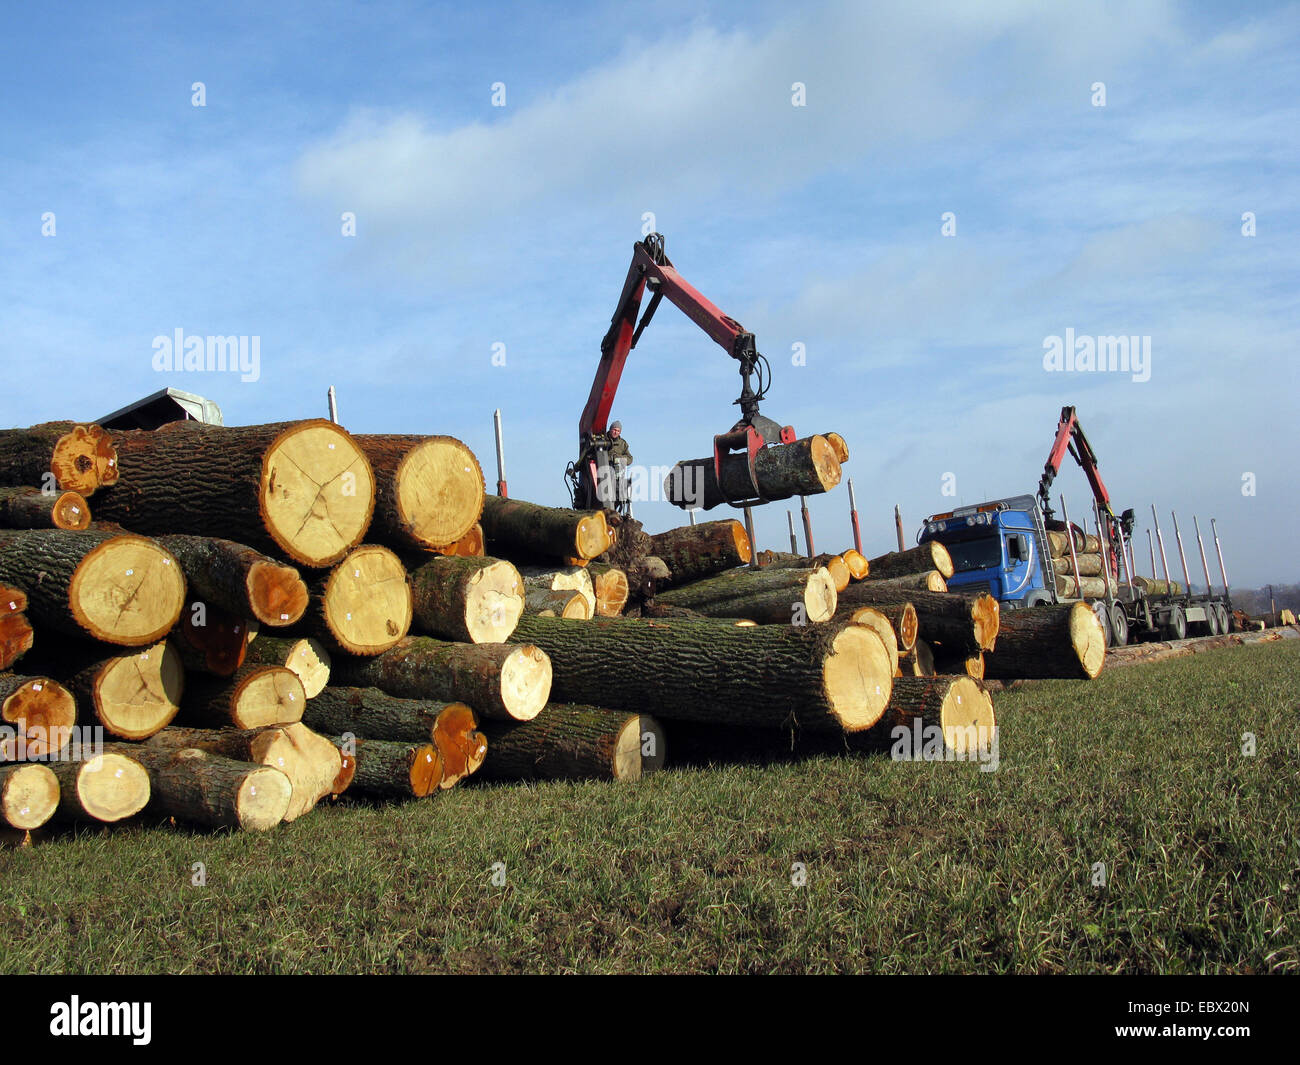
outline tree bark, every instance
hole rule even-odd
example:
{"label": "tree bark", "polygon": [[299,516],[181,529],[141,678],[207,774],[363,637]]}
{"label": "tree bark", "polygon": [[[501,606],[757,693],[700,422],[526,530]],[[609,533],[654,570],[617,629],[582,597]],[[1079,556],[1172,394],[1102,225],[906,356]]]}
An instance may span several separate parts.
{"label": "tree bark", "polygon": [[1094,679],[1101,671],[1105,660],[1106,646],[1105,633],[1101,623],[1088,604],[1078,602],[1063,606],[1046,606],[1005,612],[1002,617],[996,649],[984,656],[985,676],[992,679],[1031,678],[1053,678]]}
{"label": "tree bark", "polygon": [[892,680],[888,654],[876,633],[857,625],[832,625],[732,627],[709,622],[595,619],[581,626],[564,621],[524,616],[512,639],[531,641],[553,658],[555,700],[651,714],[656,718],[713,721],[776,728],[793,721],[805,728],[854,731],[873,725],[885,708]]}
{"label": "tree bark", "polygon": [[483,506],[482,523],[488,550],[500,557],[565,559],[570,557],[587,561],[602,554],[615,542],[602,511],[582,512],[569,509],[548,507],[516,499],[487,495]]}
{"label": "tree bark", "polygon": [[304,724],[323,735],[337,736],[349,733],[365,738],[399,742],[428,742],[432,740],[439,714],[449,706],[464,706],[462,704],[392,696],[378,688],[330,686],[308,702],[303,718]]}
{"label": "tree bark", "polygon": [[954,592],[948,593],[880,588],[872,580],[851,585],[840,597],[841,606],[851,606],[911,603],[917,611],[920,638],[940,642],[950,651],[965,649],[971,653],[992,650],[998,635],[1000,611],[998,602],[986,593],[971,597]]}
{"label": "tree bark", "polygon": [[[835,449],[823,436],[813,436],[785,445],[763,447],[754,458],[754,470],[759,496],[766,501],[776,501],[798,495],[812,495],[827,492],[839,483],[841,472]],[[680,461],[670,472],[665,482],[665,499],[684,509],[700,508],[710,510],[724,503],[754,499],[756,494],[750,476],[747,455],[739,453],[723,457],[720,481],[715,472],[713,457]]]}
{"label": "tree bark", "polygon": [[49,821],[56,811],[59,800],[59,781],[48,766],[40,764],[21,765],[0,766],[0,818],[11,828],[24,831],[37,828]]}
{"label": "tree bark", "polygon": [[414,625],[420,631],[449,640],[472,643],[497,643],[505,641],[513,630],[525,606],[523,578],[510,562],[488,557],[435,557],[410,573],[413,604]]}
{"label": "tree bark", "polygon": [[663,560],[671,572],[670,580],[662,585],[667,587],[704,579],[749,563],[752,557],[752,546],[743,524],[735,519],[725,519],[676,528],[651,536],[649,553]]}
{"label": "tree bark", "polygon": [[359,435],[352,437],[369,460],[374,471],[376,490],[374,529],[371,538],[394,548],[436,549],[441,545],[452,545],[468,534],[479,520],[485,497],[484,477],[474,453],[461,440],[448,436],[386,435]]}
{"label": "tree bark", "polygon": [[5,759],[38,758],[60,753],[68,747],[77,718],[76,697],[61,684],[51,678],[43,676],[24,676],[7,673],[0,675],[0,717],[15,732],[12,738],[5,736],[0,752]]}
{"label": "tree bark", "polygon": [[0,583],[0,670],[7,670],[33,646],[34,634],[32,627],[26,616],[27,596],[22,590]]}
{"label": "tree bark", "polygon": [[139,536],[117,536],[91,531],[36,530],[21,532],[0,532],[0,581],[16,585],[29,595],[28,615],[39,625],[68,635],[84,635],[123,646],[143,646],[157,642],[175,625],[185,601],[185,581],[175,558],[154,542]]}
{"label": "tree bark", "polygon": [[390,649],[409,632],[412,621],[412,592],[406,569],[394,553],[379,545],[367,544],[354,550],[325,576],[310,583],[311,598],[302,626],[333,650],[341,650],[354,655],[372,656]]}
{"label": "tree bark", "polygon": [[277,637],[261,634],[248,644],[246,661],[251,664],[283,666],[293,671],[303,683],[306,699],[315,698],[328,684],[331,667],[331,659],[328,651],[320,641],[309,637]]}
{"label": "tree bark", "polygon": [[415,744],[356,738],[350,741],[335,738],[336,745],[344,746],[350,742],[354,748],[355,774],[347,792],[377,797],[405,799],[426,797],[439,788],[442,777],[440,757],[433,743]]}
{"label": "tree bark", "polygon": [[117,455],[111,434],[96,425],[65,422],[46,423],[25,429],[0,430],[0,484],[12,486],[34,485],[43,489],[50,483],[46,474],[53,474],[54,486],[89,497],[99,488],[115,484],[118,478]]}
{"label": "tree bark", "polygon": [[537,587],[528,587],[525,599],[525,608],[526,612],[542,616],[567,618],[573,620],[589,620],[593,615],[588,601],[581,591],[576,590],[554,591]]}
{"label": "tree bark", "polygon": [[342,769],[342,759],[333,742],[299,722],[276,727],[244,729],[166,728],[147,741],[145,746],[155,751],[174,752],[188,748],[194,748],[237,761],[273,767],[283,773],[291,783],[290,800],[281,819],[290,822],[311,810],[322,798],[331,793]]}
{"label": "tree bark", "polygon": [[275,767],[232,759],[196,748],[164,749],[138,744],[111,744],[105,747],[105,752],[128,756],[143,766],[148,773],[150,785],[150,799],[147,810],[180,822],[211,828],[233,828],[251,831],[268,831],[286,818],[294,788],[287,775]]}
{"label": "tree bark", "polygon": [[335,564],[359,543],[368,528],[374,501],[374,482],[370,463],[347,432],[323,419],[267,425],[230,427],[178,421],[153,431],[135,430],[115,434],[122,476],[119,485],[96,500],[96,516],[150,536],[173,533],[226,537],[257,548],[286,555],[295,562],[319,568]]}
{"label": "tree bark", "polygon": [[0,527],[19,529],[58,529],[77,531],[85,529],[91,523],[91,512],[85,498],[76,492],[67,491],[44,493],[39,488],[25,487],[0,487]]}
{"label": "tree bark", "polygon": [[711,616],[746,618],[764,624],[791,624],[799,621],[820,622],[832,618],[837,607],[837,593],[830,572],[823,568],[809,569],[732,570],[709,579],[660,593],[656,599],[668,605],[685,607]]}
{"label": "tree bark", "polygon": [[145,808],[150,798],[150,785],[148,772],[135,758],[118,753],[102,752],[85,759],[67,760],[48,763],[60,785],[60,797],[55,819],[71,821],[94,821],[113,823],[135,815]]}
{"label": "tree bark", "polygon": [[192,676],[178,716],[182,724],[195,727],[248,729],[295,723],[301,719],[306,701],[304,686],[297,675],[287,668],[277,666],[245,665],[229,679]]}
{"label": "tree bark", "polygon": [[[391,650],[368,660],[346,660],[336,664],[336,679],[343,685],[379,687],[390,694],[403,697],[467,703],[482,717],[509,720],[531,720],[548,701],[552,682],[551,662],[546,654],[512,635],[512,644],[474,644],[450,643],[426,637],[408,637]],[[570,627],[572,623],[547,618]]]}
{"label": "tree bark", "polygon": [[884,591],[908,592],[915,590],[942,593],[948,591],[947,582],[938,570],[931,570],[921,573],[889,578],[877,578],[874,574],[864,582],[875,588]]}
{"label": "tree bark", "polygon": [[482,779],[498,781],[529,780],[615,780],[635,782],[642,776],[642,717],[638,714],[577,705],[551,703],[533,720],[523,724],[484,723],[489,753],[479,774]]}
{"label": "tree bark", "polygon": [[901,577],[937,570],[945,579],[953,575],[954,569],[950,554],[945,546],[937,541],[930,541],[904,551],[887,553],[869,560],[870,575],[872,579]]}
{"label": "tree bark", "polygon": [[218,538],[181,535],[157,536],[158,542],[178,560],[191,590],[191,598],[211,603],[236,616],[256,618],[260,623],[273,627],[292,625],[300,619],[307,605],[308,591],[297,570],[242,544]]}

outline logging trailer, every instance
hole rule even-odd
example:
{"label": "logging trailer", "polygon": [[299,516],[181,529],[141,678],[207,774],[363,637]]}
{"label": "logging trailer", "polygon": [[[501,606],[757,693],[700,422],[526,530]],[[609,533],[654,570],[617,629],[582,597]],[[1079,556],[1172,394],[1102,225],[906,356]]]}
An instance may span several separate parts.
{"label": "logging trailer", "polygon": [[[564,470],[573,507],[578,510],[611,509],[627,515],[629,503],[626,476],[610,462],[608,420],[625,363],[665,296],[739,363],[743,391],[733,403],[741,408],[741,417],[728,431],[714,436],[713,465],[717,481],[725,490],[727,482],[722,475],[724,460],[731,454],[743,455],[747,472],[743,494],[729,492],[725,501],[737,509],[769,502],[761,490],[754,463],[761,449],[771,444],[790,444],[796,439],[792,426],[782,426],[758,413],[770,381],[770,364],[757,350],[754,335],[708,300],[678,273],[665,253],[663,235],[654,232],[634,245],[632,261],[610,326],[601,343],[601,359],[580,421],[578,458]],[[652,296],[638,324],[642,301],[648,288]],[[678,506],[699,506],[689,500],[672,498]]]}
{"label": "logging trailer", "polygon": [[[1131,539],[1135,520],[1131,508],[1116,516],[1095,455],[1079,423],[1074,407],[1063,407],[1055,439],[1035,496],[1023,495],[994,500],[928,516],[918,534],[917,542],[939,541],[951,554],[954,572],[948,583],[950,590],[971,594],[987,591],[1008,610],[1081,601],[1089,602],[1101,622],[1109,645],[1119,646],[1140,640],[1185,638],[1188,634],[1216,635],[1230,631],[1230,595],[1216,528],[1213,536],[1224,584],[1223,595],[1214,594],[1198,521],[1196,531],[1207,591],[1192,595],[1187,562],[1175,514],[1174,527],[1185,582],[1180,586],[1170,580],[1163,539],[1153,505],[1152,515],[1165,575],[1163,582],[1156,580],[1154,543],[1151,550],[1152,581],[1142,581],[1136,573]],[[1049,491],[1067,452],[1081,465],[1093,493],[1096,534],[1090,537],[1082,526],[1071,523],[1062,498],[1063,521],[1055,518]],[[1102,589],[1088,595],[1078,558],[1091,540],[1106,572],[1093,578]],[[1057,560],[1050,545],[1048,532],[1066,534],[1069,554]]]}

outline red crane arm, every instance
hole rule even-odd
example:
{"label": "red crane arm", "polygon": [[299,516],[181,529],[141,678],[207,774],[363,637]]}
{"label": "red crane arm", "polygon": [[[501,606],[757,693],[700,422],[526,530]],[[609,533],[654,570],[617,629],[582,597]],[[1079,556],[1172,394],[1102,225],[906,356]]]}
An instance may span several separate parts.
{"label": "red crane arm", "polygon": [[1040,481],[1039,496],[1044,514],[1050,519],[1052,515],[1050,503],[1050,486],[1058,473],[1066,453],[1071,454],[1083,470],[1102,513],[1115,520],[1109,493],[1101,477],[1096,456],[1081,427],[1074,406],[1063,407],[1054,441]]}

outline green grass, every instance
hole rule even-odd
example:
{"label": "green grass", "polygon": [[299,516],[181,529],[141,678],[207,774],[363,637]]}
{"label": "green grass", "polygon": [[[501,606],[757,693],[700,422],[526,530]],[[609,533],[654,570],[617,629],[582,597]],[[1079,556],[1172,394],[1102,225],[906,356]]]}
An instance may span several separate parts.
{"label": "green grass", "polygon": [[[458,788],[417,805],[326,808],[268,834],[201,834],[158,828],[88,831],[0,854],[0,972],[33,972],[808,971],[1247,972],[1300,971],[1298,808],[1300,804],[1300,642],[1287,641],[1106,672],[1096,683],[1043,682],[995,697],[1002,728],[1000,770],[983,774],[974,764],[893,762],[883,757],[823,757],[798,763],[664,772],[633,786],[594,784]],[[207,886],[191,886],[192,862],[206,863]],[[1091,885],[1095,862],[1106,863],[1108,887]],[[806,885],[790,883],[795,861],[806,864]],[[1241,754],[1241,735],[1257,736],[1257,754]],[[505,886],[490,883],[495,862],[506,863]]]}

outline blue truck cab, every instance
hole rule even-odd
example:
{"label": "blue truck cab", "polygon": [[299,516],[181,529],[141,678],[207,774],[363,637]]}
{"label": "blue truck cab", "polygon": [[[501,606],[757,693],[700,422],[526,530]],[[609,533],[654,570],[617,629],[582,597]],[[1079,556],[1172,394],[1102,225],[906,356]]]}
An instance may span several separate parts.
{"label": "blue truck cab", "polygon": [[951,556],[955,573],[947,582],[950,589],[968,594],[987,592],[1009,609],[1056,602],[1055,588],[1047,584],[1044,561],[1050,566],[1050,555],[1045,554],[1046,542],[1042,514],[1035,496],[1023,495],[959,508],[950,512],[931,515],[918,534],[918,543],[937,541],[943,544]]}

